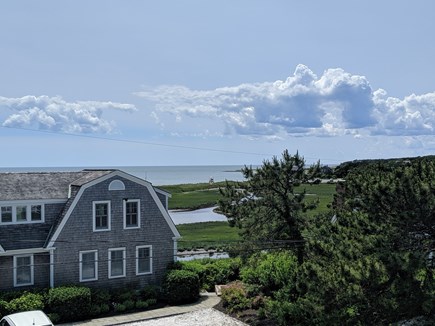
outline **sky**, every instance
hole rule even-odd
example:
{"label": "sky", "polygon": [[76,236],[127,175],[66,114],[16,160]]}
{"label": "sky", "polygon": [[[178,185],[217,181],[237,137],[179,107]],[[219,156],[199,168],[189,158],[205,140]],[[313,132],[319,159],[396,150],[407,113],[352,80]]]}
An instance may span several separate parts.
{"label": "sky", "polygon": [[309,163],[319,160],[323,164],[337,164],[348,160],[432,155],[435,149],[435,2],[431,0],[300,1],[286,0],[171,0],[148,1],[142,0],[3,0],[0,6],[0,167],[227,165],[257,165],[288,149],[290,153],[299,152]]}

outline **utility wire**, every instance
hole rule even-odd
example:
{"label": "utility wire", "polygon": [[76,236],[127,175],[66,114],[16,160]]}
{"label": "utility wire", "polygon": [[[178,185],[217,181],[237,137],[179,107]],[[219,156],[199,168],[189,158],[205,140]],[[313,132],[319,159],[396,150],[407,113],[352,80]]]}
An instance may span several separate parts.
{"label": "utility wire", "polygon": [[[169,144],[163,143],[151,142],[139,140],[135,140],[123,139],[92,135],[78,134],[63,132],[46,130],[42,130],[27,128],[6,126],[0,125],[0,128],[8,129],[21,130],[39,133],[44,133],[48,134],[69,136],[74,137],[95,139],[107,141],[111,141],[137,144],[172,148],[176,148],[192,150],[215,152],[237,154],[241,154],[259,156],[263,156],[271,157],[275,154],[254,152],[238,151],[207,147],[200,147],[181,145]],[[335,162],[341,162],[344,160],[338,160],[334,158],[320,158],[308,157],[304,156],[304,158],[312,160],[320,160]]]}

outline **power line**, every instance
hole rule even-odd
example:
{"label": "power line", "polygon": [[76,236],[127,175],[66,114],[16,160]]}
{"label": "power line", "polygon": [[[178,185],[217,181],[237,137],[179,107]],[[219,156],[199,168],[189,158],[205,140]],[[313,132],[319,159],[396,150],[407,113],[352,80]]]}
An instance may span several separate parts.
{"label": "power line", "polygon": [[2,128],[30,131],[31,132],[44,133],[51,134],[68,136],[84,138],[96,139],[100,140],[121,142],[145,145],[164,147],[186,149],[193,150],[208,151],[225,153],[240,154],[252,155],[261,156],[271,156],[274,154],[239,151],[230,150],[214,148],[206,147],[200,147],[181,145],[169,144],[136,140],[122,139],[107,137],[91,135],[69,133],[45,130],[41,130],[26,128],[18,127],[0,126]]}
{"label": "power line", "polygon": [[[213,152],[236,154],[252,155],[257,156],[263,156],[271,157],[276,154],[243,151],[239,151],[216,148],[181,145],[153,142],[138,140],[123,139],[93,135],[77,134],[64,132],[45,130],[33,129],[29,128],[17,127],[6,126],[0,125],[0,128],[29,131],[32,132],[75,137],[101,140],[128,143],[161,147],[175,148],[193,150]],[[333,162],[341,162],[344,160],[340,160],[333,158],[322,158],[308,157],[304,156],[304,158],[312,160],[321,160]]]}

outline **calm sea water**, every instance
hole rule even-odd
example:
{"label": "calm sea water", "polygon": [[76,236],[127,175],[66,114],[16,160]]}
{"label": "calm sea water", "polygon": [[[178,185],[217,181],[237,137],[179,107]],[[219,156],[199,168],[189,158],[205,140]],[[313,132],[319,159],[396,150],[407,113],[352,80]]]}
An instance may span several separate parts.
{"label": "calm sea water", "polygon": [[107,167],[49,167],[45,168],[41,167],[29,168],[0,168],[0,172],[54,172],[77,171],[87,168],[97,169],[100,168],[114,168],[119,169],[125,172],[146,180],[157,186],[190,183],[199,183],[208,182],[212,177],[215,182],[229,180],[238,181],[242,181],[243,177],[240,171],[242,166],[227,165],[229,166],[129,166]]}

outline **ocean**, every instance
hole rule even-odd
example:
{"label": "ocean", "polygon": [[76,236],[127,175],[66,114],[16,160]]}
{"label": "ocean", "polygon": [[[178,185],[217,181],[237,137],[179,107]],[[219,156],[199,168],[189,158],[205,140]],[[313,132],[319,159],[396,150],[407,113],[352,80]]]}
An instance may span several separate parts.
{"label": "ocean", "polygon": [[9,168],[0,168],[0,172],[55,172],[78,171],[86,168],[97,169],[118,169],[130,174],[148,181],[157,186],[191,183],[203,183],[209,182],[211,178],[216,182],[228,180],[237,181],[243,181],[244,179],[240,169],[244,166],[234,165],[212,165],[210,166],[126,166],[104,167],[31,167]]}

